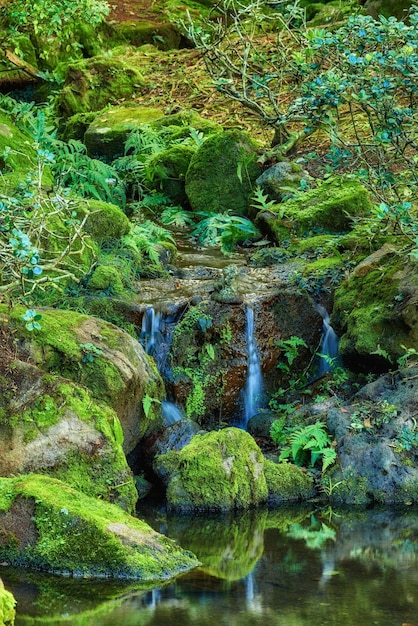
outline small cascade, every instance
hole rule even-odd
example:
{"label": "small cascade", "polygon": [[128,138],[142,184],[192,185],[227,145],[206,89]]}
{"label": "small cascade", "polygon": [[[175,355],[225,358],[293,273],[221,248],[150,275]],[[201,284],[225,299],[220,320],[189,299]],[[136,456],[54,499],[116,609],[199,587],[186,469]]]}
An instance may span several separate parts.
{"label": "small cascade", "polygon": [[164,421],[165,425],[169,426],[185,418],[180,408],[174,403],[167,400],[163,400],[161,407],[162,414]]}
{"label": "small cascade", "polygon": [[244,398],[244,413],[245,421],[243,425],[245,429],[250,418],[253,417],[262,406],[263,386],[263,380],[259,352],[254,333],[255,328],[254,309],[248,305],[246,313],[246,330],[248,357],[248,362],[247,377]]}
{"label": "small cascade", "polygon": [[338,348],[339,340],[334,330],[330,324],[330,318],[328,313],[325,308],[320,305],[317,305],[317,309],[323,319],[323,331],[321,341],[320,351],[319,376],[333,369],[333,365],[329,360],[338,358]]}
{"label": "small cascade", "polygon": [[[155,311],[154,307],[148,307],[143,316],[141,328],[140,342],[143,346],[147,354],[153,357],[156,362],[158,370],[163,378],[169,373],[168,356],[172,335],[176,321],[174,316],[167,315],[160,311]],[[161,406],[161,410],[165,425],[168,426],[184,418],[182,411],[176,404],[165,399]]]}

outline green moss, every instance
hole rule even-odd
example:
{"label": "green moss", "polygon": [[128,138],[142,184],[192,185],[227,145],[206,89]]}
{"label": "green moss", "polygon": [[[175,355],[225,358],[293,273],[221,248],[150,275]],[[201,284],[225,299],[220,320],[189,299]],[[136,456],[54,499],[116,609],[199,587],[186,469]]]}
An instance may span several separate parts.
{"label": "green moss", "polygon": [[290,501],[305,500],[313,496],[314,492],[312,477],[307,474],[300,468],[289,463],[283,463],[277,464],[269,460],[265,461],[264,469],[267,485],[269,502],[276,503]]}
{"label": "green moss", "polygon": [[152,179],[151,183],[153,188],[160,190],[175,204],[184,205],[187,201],[187,197],[185,191],[185,177],[191,160],[197,148],[186,145],[174,145],[156,154],[150,161],[147,167],[152,174]]}
{"label": "green moss", "polygon": [[119,105],[107,109],[99,114],[92,120],[85,133],[84,137],[84,141],[91,156],[107,157],[108,161],[124,154],[124,146],[129,134],[134,131],[139,129],[142,124],[150,124],[155,120],[160,118],[164,115],[162,110],[157,108],[140,106]]}
{"label": "green moss", "polygon": [[123,41],[137,47],[147,44],[153,44],[158,48],[165,51],[180,48],[181,36],[180,32],[175,25],[168,23],[132,20],[133,21],[123,21],[114,25],[114,42]]}
{"label": "green moss", "polygon": [[16,602],[13,596],[10,592],[5,589],[0,578],[0,626],[13,626],[15,617],[15,608]]}
{"label": "green moss", "polygon": [[167,491],[167,500],[170,507],[186,510],[224,510],[238,508],[247,508],[265,501],[267,497],[266,481],[263,470],[264,459],[256,443],[248,433],[236,428],[228,428],[221,431],[197,435],[179,453],[179,469],[171,478]]}
{"label": "green moss", "polygon": [[[199,148],[192,158],[186,176],[186,193],[193,211],[216,212],[222,212],[227,210],[234,215],[247,215],[254,183],[259,174],[259,169],[256,162],[256,146],[246,133],[236,130],[230,130],[210,136]],[[238,175],[240,173],[241,181]]]}
{"label": "green moss", "polygon": [[[106,242],[119,239],[130,232],[130,223],[128,219],[121,209],[117,206],[109,203],[97,200],[89,200],[85,202],[88,214],[84,229],[92,238],[95,241],[100,245]],[[80,209],[83,210],[83,204]]]}
{"label": "green moss", "polygon": [[84,495],[58,480],[36,475],[0,480],[0,493],[13,489],[15,498],[20,498],[34,505],[33,521],[36,528],[36,538],[29,542],[22,541],[20,550],[14,540],[0,546],[0,558],[13,564],[60,573],[68,573],[74,575],[141,579],[145,581],[168,579],[197,565],[197,561],[194,556],[181,550],[173,541],[156,533],[145,523],[128,515],[116,506]]}
{"label": "green moss", "polygon": [[340,350],[342,355],[368,355],[380,348],[396,359],[400,356],[402,351],[401,344],[409,345],[411,341],[409,337],[410,331],[397,312],[404,306],[403,297],[400,293],[400,273],[405,264],[402,257],[392,253],[383,257],[379,257],[374,263],[371,256],[369,264],[365,261],[363,265],[364,269],[359,268],[336,290],[334,306],[333,322],[343,333],[340,344]]}
{"label": "green moss", "polygon": [[98,291],[105,291],[109,295],[121,295],[124,291],[124,286],[117,268],[107,266],[99,265],[94,271],[89,280],[87,285],[89,290]]}
{"label": "green moss", "polygon": [[[271,207],[268,212],[260,212],[256,219],[272,234],[275,241],[280,242],[289,237],[289,229],[299,236],[308,236],[312,231],[342,232],[350,230],[354,218],[367,215],[371,212],[372,206],[367,190],[356,180],[345,177],[335,177],[327,180],[315,189],[306,192],[297,197]],[[274,218],[275,213],[279,217]]]}
{"label": "green moss", "polygon": [[124,99],[132,97],[138,87],[144,85],[144,79],[140,72],[124,59],[112,57],[97,56],[92,58],[77,61],[68,65],[64,86],[57,100],[59,114],[64,118],[68,118],[78,113],[84,113],[88,111],[99,111],[109,104]]}
{"label": "green moss", "polygon": [[306,265],[303,270],[303,276],[312,276],[319,279],[327,276],[331,272],[336,269],[341,268],[345,265],[340,255],[336,256],[328,257],[318,259]]}

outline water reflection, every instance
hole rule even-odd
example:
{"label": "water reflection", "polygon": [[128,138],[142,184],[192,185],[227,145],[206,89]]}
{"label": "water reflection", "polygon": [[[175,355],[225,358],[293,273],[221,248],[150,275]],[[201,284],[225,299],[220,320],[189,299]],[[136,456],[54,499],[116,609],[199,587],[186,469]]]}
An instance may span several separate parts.
{"label": "water reflection", "polygon": [[281,508],[275,511],[251,511],[238,516],[166,516],[161,511],[152,518],[186,548],[194,551],[203,563],[202,567],[180,578],[173,584],[147,590],[135,584],[70,580],[37,574],[21,575],[6,568],[0,571],[5,584],[18,598],[18,614],[16,625],[27,624],[88,626],[163,626],[167,625],[192,626],[323,626],[399,626],[418,623],[418,510],[317,510]]}

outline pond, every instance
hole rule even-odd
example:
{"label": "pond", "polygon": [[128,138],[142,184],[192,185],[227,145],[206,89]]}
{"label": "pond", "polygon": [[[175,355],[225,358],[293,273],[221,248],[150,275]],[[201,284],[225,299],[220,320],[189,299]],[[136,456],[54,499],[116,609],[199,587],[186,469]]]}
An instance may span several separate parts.
{"label": "pond", "polygon": [[389,509],[347,509],[284,507],[273,510],[262,509],[234,515],[174,516],[166,514],[165,508],[144,508],[139,513],[157,530],[167,534],[199,556],[201,567],[169,584],[146,589],[136,583],[65,579],[39,573],[19,572],[3,566],[0,572],[6,587],[14,593],[18,603],[16,625],[129,626],[220,626],[224,624],[230,626],[418,626],[418,512],[417,508]]}

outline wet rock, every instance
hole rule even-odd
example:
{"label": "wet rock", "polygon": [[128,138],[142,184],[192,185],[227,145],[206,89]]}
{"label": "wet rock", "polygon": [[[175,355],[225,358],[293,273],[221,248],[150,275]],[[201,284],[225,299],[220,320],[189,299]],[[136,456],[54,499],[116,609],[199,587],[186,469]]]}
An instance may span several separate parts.
{"label": "wet rock", "polygon": [[416,409],[418,402],[418,367],[400,370],[396,373],[387,374],[360,390],[345,407],[330,410],[327,417],[328,427],[336,440],[339,467],[332,472],[331,482],[337,485],[333,491],[333,498],[337,501],[356,503],[378,502],[387,503],[418,502],[418,434],[416,426]]}
{"label": "wet rock", "polygon": [[31,364],[16,360],[8,367],[0,369],[0,475],[4,477],[27,473],[43,473],[63,480],[88,495],[99,497],[116,503],[126,510],[133,511],[137,497],[132,476],[122,449],[122,430],[115,412],[108,406],[94,400],[86,389],[59,377],[48,374]]}
{"label": "wet rock", "polygon": [[167,487],[167,503],[170,508],[184,511],[205,510],[224,510],[246,508],[262,503],[267,499],[267,488],[264,473],[264,458],[253,438],[246,432],[236,428],[228,428],[223,430],[197,435],[178,453],[171,452],[173,470]]}
{"label": "wet rock", "polygon": [[[152,581],[167,580],[198,565],[198,561],[192,554],[181,549],[171,540],[156,533],[145,523],[129,515],[116,506],[85,495],[62,482],[48,477],[34,475],[15,478],[0,478],[0,498],[2,505],[0,524],[3,532],[0,537],[0,560],[8,563],[65,575]],[[27,525],[34,529],[28,534]]]}

